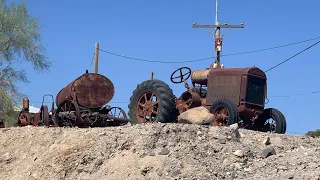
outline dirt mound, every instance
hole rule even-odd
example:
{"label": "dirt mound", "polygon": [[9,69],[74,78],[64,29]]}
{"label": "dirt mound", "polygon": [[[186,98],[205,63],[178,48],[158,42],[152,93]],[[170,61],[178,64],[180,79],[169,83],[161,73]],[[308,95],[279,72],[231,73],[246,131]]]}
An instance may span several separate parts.
{"label": "dirt mound", "polygon": [[0,179],[86,179],[209,179],[320,179],[320,139],[304,136],[295,136],[272,134],[243,130],[237,130],[235,126],[227,127],[213,127],[188,124],[142,124],[117,127],[81,129],[75,128],[53,128],[35,127],[9,128],[0,130]]}

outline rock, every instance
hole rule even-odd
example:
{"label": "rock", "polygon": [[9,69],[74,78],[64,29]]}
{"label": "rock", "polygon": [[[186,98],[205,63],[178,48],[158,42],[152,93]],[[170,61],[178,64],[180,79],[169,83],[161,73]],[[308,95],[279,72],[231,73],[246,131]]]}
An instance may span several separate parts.
{"label": "rock", "polygon": [[144,166],[146,167],[141,168],[141,174],[144,175],[145,175],[153,169],[153,167],[148,166]]}
{"label": "rock", "polygon": [[264,149],[261,154],[262,159],[263,158],[266,158],[272,155],[275,155],[276,153],[274,148],[273,147],[269,147],[269,148]]}
{"label": "rock", "polygon": [[277,169],[280,170],[288,170],[288,168],[284,166],[278,166]]}
{"label": "rock", "polygon": [[180,170],[178,169],[176,170],[174,170],[171,175],[173,177],[178,176],[178,175],[180,172]]}
{"label": "rock", "polygon": [[237,170],[241,169],[241,164],[239,163],[235,163],[234,162],[233,167]]}
{"label": "rock", "polygon": [[219,138],[218,141],[220,144],[226,144],[227,139],[225,138]]}
{"label": "rock", "polygon": [[167,149],[169,148],[164,148],[157,154],[160,155],[167,155],[171,152]]}
{"label": "rock", "polygon": [[271,144],[270,139],[270,137],[267,137],[263,142],[263,144],[267,146]]}
{"label": "rock", "polygon": [[182,113],[178,116],[178,123],[199,124],[197,125],[207,124],[213,121],[214,119],[214,115],[209,112],[205,107],[201,106],[200,107],[196,107],[188,110]]}
{"label": "rock", "polygon": [[[229,126],[231,129],[236,130],[239,128],[237,123],[233,123],[235,124],[232,124]],[[240,136],[240,133],[239,134]]]}
{"label": "rock", "polygon": [[243,157],[244,155],[243,151],[241,150],[236,150],[233,154],[239,157]]}
{"label": "rock", "polygon": [[228,133],[227,131],[227,138],[228,140],[232,140],[239,141],[241,137],[239,132],[238,130],[239,128],[237,123],[233,124],[228,127],[227,127],[229,131]]}

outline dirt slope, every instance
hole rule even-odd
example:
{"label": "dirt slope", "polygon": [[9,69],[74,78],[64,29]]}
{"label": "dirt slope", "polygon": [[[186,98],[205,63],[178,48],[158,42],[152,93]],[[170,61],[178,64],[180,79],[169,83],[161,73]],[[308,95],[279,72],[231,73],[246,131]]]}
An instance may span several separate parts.
{"label": "dirt slope", "polygon": [[[0,179],[42,179],[114,179],[118,180],[125,179],[230,179],[320,179],[320,139],[303,136],[295,136],[271,134],[242,130],[238,130],[234,127],[209,127],[187,124],[149,124],[145,125],[128,125],[121,127],[95,128],[90,129],[29,127],[5,129],[0,130]],[[269,138],[271,144],[267,146],[263,143]]]}

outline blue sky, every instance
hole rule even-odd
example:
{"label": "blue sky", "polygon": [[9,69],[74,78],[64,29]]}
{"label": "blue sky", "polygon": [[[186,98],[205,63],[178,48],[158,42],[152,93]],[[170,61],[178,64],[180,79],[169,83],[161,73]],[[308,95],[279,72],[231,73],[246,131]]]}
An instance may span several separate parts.
{"label": "blue sky", "polygon": [[[34,106],[39,107],[42,99],[42,95],[47,93],[55,95],[64,87],[73,80],[84,73],[87,68],[92,73],[94,65],[90,66],[94,50],[95,42],[99,42],[101,49],[131,57],[164,61],[181,61],[199,59],[214,56],[213,41],[208,32],[202,29],[192,28],[192,23],[211,24],[215,22],[215,0],[191,1],[179,0],[145,1],[139,0],[131,1],[109,0],[80,1],[70,0],[41,1],[27,0],[27,7],[32,14],[38,17],[42,27],[42,44],[46,47],[48,56],[53,63],[50,72],[40,74],[34,71],[29,63],[16,66],[27,69],[30,83],[26,85],[21,85],[21,91],[27,94]],[[265,1],[249,0],[245,1],[219,0],[219,19],[220,23],[239,24],[244,21],[245,29],[232,29],[224,37],[222,54],[234,53],[262,49],[313,38],[320,36],[317,21],[320,14],[318,8],[320,4],[319,0],[311,0],[307,2],[283,0],[274,0]],[[270,102],[265,106],[279,109],[286,116],[288,133],[302,133],[320,127],[320,123],[318,115],[320,94],[300,96],[295,94],[308,93],[320,90],[320,85],[317,80],[320,73],[318,69],[319,46],[316,46],[284,64],[268,72],[268,96],[296,95],[288,98],[270,98]],[[131,60],[110,55],[99,51],[99,72],[113,81],[115,88],[115,95],[109,105],[123,107],[127,113],[128,101],[137,84],[149,78],[151,70],[155,73],[154,77],[165,81],[171,86],[177,97],[185,90],[183,84],[174,84],[170,82],[170,75],[175,69],[187,65],[193,70],[203,69],[209,66],[212,60],[208,60],[194,63],[168,64],[150,63]],[[227,68],[257,66],[264,71],[316,42],[310,42],[273,50],[249,54],[222,57],[221,62]]]}

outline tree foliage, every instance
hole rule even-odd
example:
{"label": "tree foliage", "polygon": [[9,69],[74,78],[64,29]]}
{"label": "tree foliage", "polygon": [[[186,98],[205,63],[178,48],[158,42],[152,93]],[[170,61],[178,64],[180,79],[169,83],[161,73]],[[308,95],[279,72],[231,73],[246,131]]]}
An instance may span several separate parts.
{"label": "tree foliage", "polygon": [[23,95],[18,89],[17,84],[18,82],[29,83],[25,69],[15,69],[12,65],[16,63],[20,63],[24,61],[31,63],[34,69],[39,72],[49,70],[51,63],[45,54],[45,48],[40,44],[41,37],[40,30],[40,26],[37,18],[33,17],[28,11],[26,7],[26,3],[18,3],[20,4],[13,3],[7,6],[6,0],[0,0],[0,120],[8,117],[9,113],[13,111],[13,104],[17,102]]}

